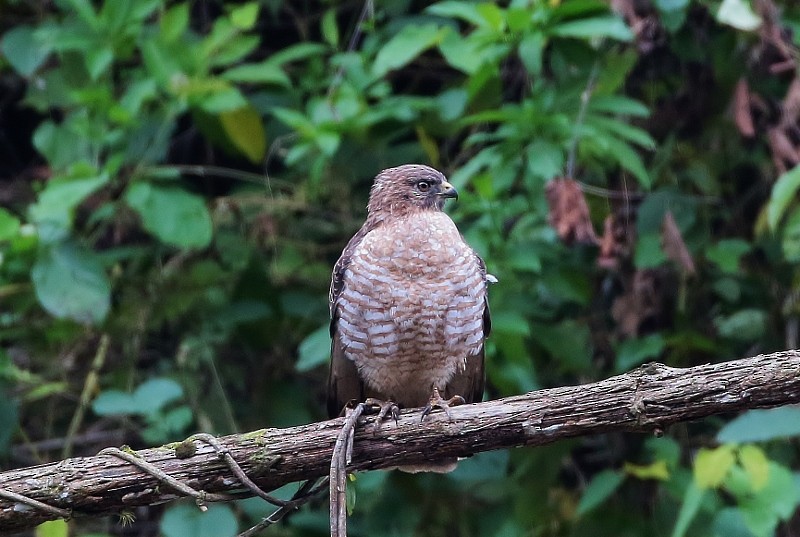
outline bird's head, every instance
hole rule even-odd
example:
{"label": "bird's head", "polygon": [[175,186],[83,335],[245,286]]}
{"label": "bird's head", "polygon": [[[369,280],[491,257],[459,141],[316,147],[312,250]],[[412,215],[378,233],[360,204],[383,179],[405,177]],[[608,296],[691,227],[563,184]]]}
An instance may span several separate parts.
{"label": "bird's head", "polygon": [[376,176],[370,195],[368,210],[370,216],[387,215],[399,216],[422,210],[442,211],[446,199],[459,197],[457,191],[446,179],[442,173],[430,167],[423,165],[410,164],[384,170]]}

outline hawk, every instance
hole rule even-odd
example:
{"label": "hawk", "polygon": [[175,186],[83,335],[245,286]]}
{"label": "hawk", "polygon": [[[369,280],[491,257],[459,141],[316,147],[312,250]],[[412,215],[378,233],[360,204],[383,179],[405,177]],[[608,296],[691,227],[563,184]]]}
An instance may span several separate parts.
{"label": "hawk", "polygon": [[443,211],[445,199],[457,197],[457,191],[438,170],[423,165],[405,165],[382,171],[375,179],[369,196],[367,220],[345,247],[333,270],[329,298],[332,345],[329,381],[328,412],[334,418],[350,400],[362,401],[372,398],[406,407],[426,407],[423,417],[434,407],[446,408],[455,402],[481,401],[484,387],[484,341],[490,331],[490,317],[487,296],[488,283],[496,280],[486,272],[484,262],[464,240],[454,223]]}

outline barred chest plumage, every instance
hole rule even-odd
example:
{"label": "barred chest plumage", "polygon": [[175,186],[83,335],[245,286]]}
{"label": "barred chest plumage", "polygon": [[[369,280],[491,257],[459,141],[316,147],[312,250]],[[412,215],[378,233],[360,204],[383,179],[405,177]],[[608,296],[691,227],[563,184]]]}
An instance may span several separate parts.
{"label": "barred chest plumage", "polygon": [[486,290],[485,274],[476,255],[461,237],[454,223],[444,212],[425,211],[398,218],[368,233],[354,251],[345,276],[345,284],[339,297],[339,333],[346,357],[355,363],[364,382],[379,397],[410,407],[426,405],[433,386],[442,389],[456,372],[463,371],[467,361],[481,351],[483,343],[483,313]]}

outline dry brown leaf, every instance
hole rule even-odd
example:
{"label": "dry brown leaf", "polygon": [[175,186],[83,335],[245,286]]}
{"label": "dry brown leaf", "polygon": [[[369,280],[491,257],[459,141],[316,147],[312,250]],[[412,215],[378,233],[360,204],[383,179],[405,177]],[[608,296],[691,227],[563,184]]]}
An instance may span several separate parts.
{"label": "dry brown leaf", "polygon": [[611,309],[612,318],[616,321],[619,335],[625,337],[635,337],[639,334],[640,328],[644,322],[659,315],[662,305],[662,300],[657,291],[655,270],[639,270],[634,274],[629,287],[624,294],[616,298]]}
{"label": "dry brown leaf", "polygon": [[551,181],[546,188],[546,194],[549,210],[548,220],[550,224],[556,231],[560,239],[568,245],[576,242],[587,244],[597,244],[598,240],[591,222],[588,206],[578,183],[570,178],[561,178]]}
{"label": "dry brown leaf", "polygon": [[600,250],[596,263],[601,268],[615,270],[620,268],[625,262],[630,260],[634,244],[636,239],[635,218],[631,213],[631,206],[626,203],[616,208],[613,213],[604,220],[604,233],[600,240]]}
{"label": "dry brown leaf", "polygon": [[735,123],[741,135],[749,138],[755,136],[755,131],[750,106],[750,94],[748,85],[745,79],[741,78],[737,83],[734,94],[734,117]]}
{"label": "dry brown leaf", "polygon": [[790,139],[782,129],[778,127],[769,128],[767,133],[769,144],[772,154],[773,160],[780,173],[784,172],[788,169],[786,162],[792,167],[800,162],[800,154]]}
{"label": "dry brown leaf", "polygon": [[800,81],[798,78],[794,78],[791,83],[782,102],[783,115],[782,119],[782,123],[786,125],[794,125],[800,115]]}
{"label": "dry brown leaf", "polygon": [[688,249],[672,214],[671,211],[667,211],[664,216],[662,223],[662,247],[667,257],[681,268],[684,274],[690,275],[694,275],[696,271],[693,259]]}
{"label": "dry brown leaf", "polygon": [[600,247],[600,251],[596,262],[598,267],[613,270],[619,269],[618,246],[614,232],[614,215],[608,215],[604,221],[604,231],[599,243]]}

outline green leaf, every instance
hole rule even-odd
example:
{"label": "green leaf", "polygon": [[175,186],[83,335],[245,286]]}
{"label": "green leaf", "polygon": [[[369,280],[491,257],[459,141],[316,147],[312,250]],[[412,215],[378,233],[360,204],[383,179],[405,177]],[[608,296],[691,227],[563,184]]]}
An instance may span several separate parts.
{"label": "green leaf", "polygon": [[664,263],[667,259],[661,245],[661,239],[660,234],[654,233],[648,233],[639,236],[635,246],[634,259],[635,266],[640,269],[652,268],[657,267]]}
{"label": "green leaf", "polygon": [[758,491],[766,485],[769,478],[769,462],[763,450],[756,446],[752,445],[744,445],[739,450],[738,456],[743,468],[749,477],[753,490]]}
{"label": "green leaf", "polygon": [[721,315],[714,318],[713,322],[718,332],[722,336],[741,341],[754,341],[760,338],[764,333],[766,327],[767,315],[763,310],[752,308],[747,308],[728,316]]}
{"label": "green leaf", "polygon": [[746,0],[723,0],[716,15],[717,21],[743,31],[752,31],[757,29],[762,23],[761,19],[752,9]]}
{"label": "green leaf", "polygon": [[476,8],[484,23],[479,26],[490,28],[499,34],[505,26],[505,10],[499,7],[495,3],[489,2],[478,3],[477,8]]}
{"label": "green leaf", "polygon": [[615,119],[596,115],[587,115],[585,120],[586,124],[595,128],[605,136],[609,135],[605,133],[613,134],[624,140],[629,141],[647,149],[653,149],[656,144],[655,140],[644,130]]}
{"label": "green leaf", "polygon": [[[351,486],[347,486],[345,492],[345,502],[346,506],[347,516],[352,516],[353,512],[355,508],[357,499],[356,494],[356,490],[351,482]],[[354,482],[356,478],[355,474],[348,474],[348,481]]]}
{"label": "green leaf", "polygon": [[258,47],[260,40],[258,36],[252,35],[240,35],[233,38],[217,51],[210,59],[209,65],[212,67],[226,67],[231,64],[240,61]]}
{"label": "green leaf", "polygon": [[718,442],[731,443],[738,443],[761,442],[784,438],[800,436],[800,408],[796,407],[787,406],[771,409],[760,409],[750,410],[732,420],[719,431],[716,438]]}
{"label": "green leaf", "polygon": [[339,34],[339,30],[336,17],[336,8],[329,8],[323,16],[321,24],[322,34],[326,42],[335,48],[338,47],[340,38]]}
{"label": "green leaf", "polygon": [[800,166],[796,166],[780,176],[773,186],[771,193],[770,199],[767,205],[767,219],[770,229],[775,231],[790,202],[795,199],[795,195],[800,187]]}
{"label": "green leaf", "polygon": [[73,122],[67,121],[58,125],[51,121],[43,121],[34,133],[32,142],[34,146],[47,160],[51,167],[60,172],[76,162],[89,160],[92,152],[90,144],[84,135],[79,134],[73,127]]}
{"label": "green leaf", "polygon": [[275,107],[271,111],[274,116],[281,122],[295,130],[302,135],[311,138],[316,134],[316,126],[310,122],[307,116],[298,111],[286,108]]}
{"label": "green leaf", "polygon": [[479,12],[477,4],[467,3],[467,2],[451,0],[437,3],[424,9],[426,12],[435,15],[448,18],[460,19],[479,27],[486,23],[485,17]]}
{"label": "green leaf", "polygon": [[528,72],[531,76],[539,76],[542,70],[544,49],[547,43],[545,35],[540,32],[535,32],[524,36],[518,47],[518,54],[523,64]]}
{"label": "green leaf", "polygon": [[245,107],[249,104],[239,89],[234,87],[229,87],[209,92],[199,92],[191,97],[192,103],[206,112],[213,114],[217,114]]}
{"label": "green leaf", "polygon": [[665,481],[669,479],[670,475],[666,460],[659,460],[647,465],[638,465],[626,462],[623,469],[626,473],[639,479],[646,480],[652,479]]}
{"label": "green leaf", "polygon": [[642,188],[649,189],[651,185],[651,180],[642,160],[638,153],[628,144],[617,139],[609,137],[605,141],[608,147],[610,153],[610,157],[614,159],[624,168],[631,172],[637,179]]}
{"label": "green leaf", "polygon": [[305,42],[291,45],[276,52],[268,58],[268,61],[274,62],[277,65],[282,65],[286,63],[303,60],[312,57],[319,57],[326,53],[329,49],[324,44],[309,42]]}
{"label": "green leaf", "polygon": [[71,319],[81,323],[96,324],[104,320],[110,308],[110,283],[104,269],[95,253],[71,242],[64,242],[42,249],[31,271],[31,276],[37,298],[44,308],[55,317]]}
{"label": "green leaf", "polygon": [[581,516],[593,510],[608,499],[619,487],[624,480],[625,474],[616,470],[604,470],[593,477],[583,493],[576,509],[576,516]]}
{"label": "green leaf", "polygon": [[531,328],[527,320],[520,314],[514,311],[499,311],[492,314],[492,329],[498,333],[502,333],[511,335],[528,336],[531,334]]}
{"label": "green leaf", "polygon": [[442,28],[442,36],[438,43],[439,49],[442,55],[450,66],[460,70],[467,74],[475,74],[483,64],[490,60],[490,56],[486,54],[486,49],[482,42],[476,39],[466,39],[453,29],[449,27]]}
{"label": "green leaf", "polygon": [[14,215],[4,208],[0,207],[0,242],[9,240],[17,236],[18,233],[21,226],[20,222]]}
{"label": "green leaf", "polygon": [[424,51],[435,45],[441,40],[443,33],[436,25],[428,24],[422,26],[412,25],[406,25],[381,48],[375,59],[372,70],[374,76],[381,77],[390,71],[402,67],[411,61]]}
{"label": "green leaf", "polygon": [[185,405],[181,405],[164,413],[163,416],[159,416],[155,417],[160,427],[166,432],[166,437],[173,433],[179,433],[185,430],[192,422],[194,418],[191,407]]}
{"label": "green leaf", "polygon": [[723,445],[715,449],[701,448],[698,452],[695,458],[693,467],[694,479],[695,484],[701,489],[716,488],[720,486],[735,462],[735,458],[732,445]]}
{"label": "green leaf", "polygon": [[791,212],[784,225],[781,240],[781,247],[785,260],[789,262],[795,262],[800,261],[800,207],[795,207]]}
{"label": "green leaf", "polygon": [[741,257],[750,251],[753,246],[748,242],[741,239],[723,239],[707,248],[705,251],[706,258],[710,261],[718,265],[723,272],[736,275],[739,271],[739,265]]}
{"label": "green leaf", "polygon": [[460,461],[456,469],[447,475],[448,479],[452,480],[458,483],[462,486],[469,487],[475,486],[482,482],[487,482],[491,480],[502,479],[506,478],[510,457],[508,450],[499,450],[495,451],[483,452]]}
{"label": "green leaf", "polygon": [[162,409],[172,402],[183,397],[183,389],[178,383],[171,379],[167,378],[153,378],[139,385],[133,394],[133,400],[137,409],[137,413],[145,415],[152,414]]}
{"label": "green leaf", "polygon": [[286,88],[291,87],[291,81],[282,68],[270,59],[260,63],[250,64],[244,64],[233,67],[223,72],[220,76],[226,80],[235,82],[254,83],[275,84]]}
{"label": "green leaf", "polygon": [[742,293],[742,288],[739,281],[732,277],[724,277],[716,280],[712,286],[715,292],[723,299],[731,303],[735,303],[739,301]]}
{"label": "green leaf", "polygon": [[637,339],[630,339],[623,342],[619,345],[615,366],[615,371],[619,373],[626,371],[650,358],[657,358],[661,353],[665,346],[665,342],[661,334],[656,333]]}
{"label": "green leaf", "polygon": [[695,517],[701,505],[705,491],[699,488],[694,481],[690,481],[684,494],[683,501],[674,527],[672,532],[671,537],[683,537],[692,521]]}
{"label": "green leaf", "polygon": [[163,242],[181,248],[205,248],[210,243],[212,236],[212,220],[203,199],[178,187],[172,186],[159,186],[147,182],[139,181],[132,184],[125,195],[125,200],[129,206],[138,212],[142,220],[143,227]]}
{"label": "green leaf", "polygon": [[57,520],[52,520],[39,524],[35,529],[34,533],[35,537],[68,537],[69,533],[68,522],[62,518]]}
{"label": "green leaf", "polygon": [[183,389],[178,383],[171,379],[165,378],[153,378],[139,385],[134,392],[130,394],[117,390],[105,390],[96,397],[92,405],[93,411],[99,416],[120,415],[140,415],[144,416],[155,415],[170,403],[183,397]]}
{"label": "green leaf", "polygon": [[748,529],[758,536],[772,536],[779,522],[788,520],[797,508],[800,495],[792,473],[784,466],[771,462],[769,466],[769,478],[766,485],[754,494],[745,496],[740,499],[739,505]]}
{"label": "green leaf", "polygon": [[34,27],[23,25],[14,27],[5,33],[0,41],[0,50],[11,65],[21,76],[27,77],[34,73],[43,63],[51,51],[50,47],[36,36]]}
{"label": "green leaf", "polygon": [[225,133],[233,145],[253,163],[258,164],[263,160],[266,150],[266,135],[260,114],[251,106],[221,113],[219,119]]}
{"label": "green leaf", "polygon": [[95,398],[92,404],[92,408],[94,413],[99,416],[107,416],[136,414],[137,408],[133,396],[119,390],[104,390]]}
{"label": "green leaf", "polygon": [[68,5],[77,13],[80,19],[86,23],[93,29],[98,29],[99,25],[99,21],[91,2],[91,0],[65,0]]}
{"label": "green leaf", "polygon": [[633,99],[624,96],[616,95],[594,95],[590,100],[588,106],[588,110],[594,112],[600,112],[630,116],[639,117],[648,117],[650,113],[649,109],[643,104]]}
{"label": "green leaf", "polygon": [[165,11],[160,20],[159,27],[161,38],[164,42],[169,43],[176,41],[185,33],[188,28],[189,22],[189,4],[184,2],[173,6]]}
{"label": "green leaf", "polygon": [[739,508],[731,507],[726,507],[717,512],[712,526],[713,537],[755,537],[753,533],[748,530],[742,512]]}
{"label": "green leaf", "polygon": [[564,173],[565,157],[562,147],[555,144],[544,139],[537,139],[530,144],[525,150],[527,166],[529,174],[540,179],[542,184],[547,181]]}
{"label": "green leaf", "polygon": [[229,506],[217,503],[207,504],[208,510],[204,512],[198,509],[195,505],[187,504],[172,505],[166,509],[160,524],[160,530],[165,537],[232,537],[238,532],[237,518]]}
{"label": "green leaf", "polygon": [[300,372],[305,372],[324,364],[329,360],[330,352],[331,340],[329,332],[329,324],[327,323],[310,334],[303,340],[298,349],[299,358],[295,365],[296,370]]}
{"label": "green leaf", "polygon": [[630,29],[621,18],[614,16],[599,16],[586,18],[560,23],[550,29],[550,34],[558,36],[588,39],[605,37],[625,42],[632,41],[633,35]]}
{"label": "green leaf", "polygon": [[114,49],[109,45],[93,48],[87,51],[84,58],[88,72],[92,81],[96,81],[100,76],[102,74],[107,71],[114,59]]}
{"label": "green leaf", "polygon": [[234,27],[244,31],[252,29],[255,25],[257,21],[260,8],[260,3],[256,1],[236,6],[230,11],[230,19]]}

